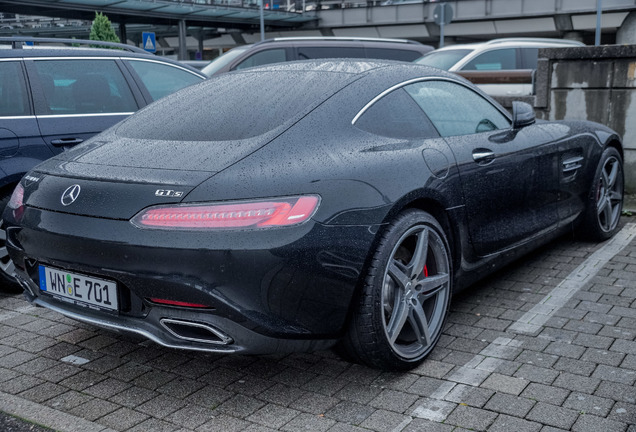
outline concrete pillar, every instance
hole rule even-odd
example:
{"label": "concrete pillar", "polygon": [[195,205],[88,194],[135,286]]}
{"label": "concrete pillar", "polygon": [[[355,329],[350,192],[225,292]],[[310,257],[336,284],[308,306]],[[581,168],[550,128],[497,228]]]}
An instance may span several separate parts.
{"label": "concrete pillar", "polygon": [[628,15],[623,22],[621,26],[618,30],[616,36],[616,44],[620,45],[627,44],[636,44],[636,11],[631,11]]}
{"label": "concrete pillar", "polygon": [[118,34],[121,43],[126,44],[127,42],[127,37],[126,26],[124,22],[120,22],[119,25],[119,36]]}
{"label": "concrete pillar", "polygon": [[178,56],[178,60],[187,60],[187,41],[186,20],[180,20],[178,25],[179,41]]}

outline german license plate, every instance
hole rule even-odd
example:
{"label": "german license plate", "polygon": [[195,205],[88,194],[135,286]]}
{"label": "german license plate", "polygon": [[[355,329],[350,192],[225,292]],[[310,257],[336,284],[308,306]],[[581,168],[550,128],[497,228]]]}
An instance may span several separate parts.
{"label": "german license plate", "polygon": [[118,309],[117,287],[115,282],[70,272],[46,266],[39,265],[40,290],[61,298],[62,300],[71,301],[78,304],[95,308],[114,310]]}

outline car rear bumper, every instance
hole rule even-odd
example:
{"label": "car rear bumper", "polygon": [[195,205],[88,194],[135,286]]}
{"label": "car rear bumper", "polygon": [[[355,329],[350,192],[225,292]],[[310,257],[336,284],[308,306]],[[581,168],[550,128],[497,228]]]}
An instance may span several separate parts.
{"label": "car rear bumper", "polygon": [[[71,318],[114,330],[136,333],[167,347],[216,352],[266,353],[322,349],[334,343],[342,332],[353,296],[376,232],[369,226],[326,226],[311,222],[300,227],[255,231],[213,233],[171,232],[138,229],[129,222],[63,214],[28,208],[19,226],[7,226],[8,249],[16,265],[16,272],[30,302],[59,312]],[[95,309],[40,291],[39,265],[51,267],[117,282],[120,308],[114,312]],[[162,305],[150,300],[159,298],[208,306],[203,308]]]}

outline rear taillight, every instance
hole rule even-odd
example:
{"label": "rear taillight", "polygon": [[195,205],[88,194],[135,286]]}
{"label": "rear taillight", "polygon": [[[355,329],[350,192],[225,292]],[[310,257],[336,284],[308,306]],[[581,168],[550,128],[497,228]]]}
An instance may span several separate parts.
{"label": "rear taillight", "polygon": [[[16,222],[20,222],[24,213],[24,187],[19,183],[14,190],[8,203],[7,202],[7,207],[12,210],[13,216]],[[0,217],[2,216],[0,213]]]}
{"label": "rear taillight", "polygon": [[299,224],[309,219],[317,208],[320,200],[318,196],[310,195],[309,196],[289,197],[258,201],[238,202],[219,204],[173,205],[151,207],[141,212],[132,219],[133,224],[142,228],[169,229],[222,229],[245,228],[251,229],[286,226]]}
{"label": "rear taillight", "polygon": [[18,184],[14,190],[8,203],[7,202],[7,207],[15,210],[23,206],[24,192],[24,188],[22,184]]}

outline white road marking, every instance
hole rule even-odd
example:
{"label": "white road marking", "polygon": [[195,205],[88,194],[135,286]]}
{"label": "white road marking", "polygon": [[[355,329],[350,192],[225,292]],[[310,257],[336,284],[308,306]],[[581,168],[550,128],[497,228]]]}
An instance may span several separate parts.
{"label": "white road marking", "polygon": [[[617,254],[627,246],[636,236],[636,224],[632,223],[626,225],[612,239],[595,252],[573,271],[538,304],[506,329],[515,333],[533,334],[541,329],[544,323],[578,291],[585,285]],[[444,398],[459,384],[477,387],[505,361],[516,357],[521,350],[522,342],[509,338],[499,337],[491,343],[467,363],[456,370],[425,401],[411,412],[411,416],[442,423],[458,404],[445,401]]]}

